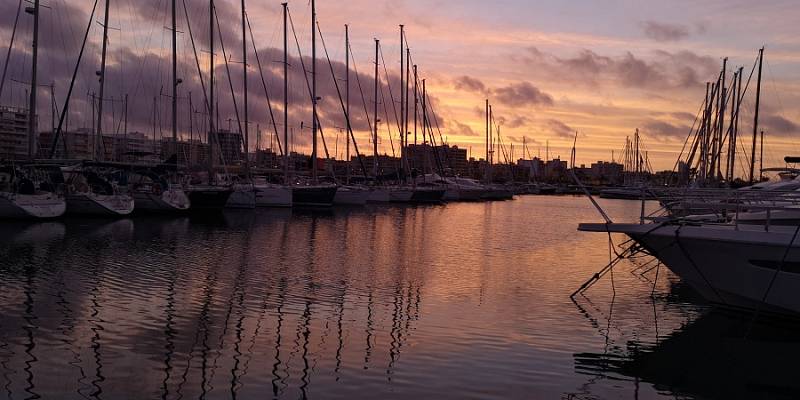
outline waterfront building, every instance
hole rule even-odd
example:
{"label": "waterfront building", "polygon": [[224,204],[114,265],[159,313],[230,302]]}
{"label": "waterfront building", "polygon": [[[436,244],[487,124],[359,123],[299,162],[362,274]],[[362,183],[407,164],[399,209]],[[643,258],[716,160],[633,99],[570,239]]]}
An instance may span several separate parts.
{"label": "waterfront building", "polygon": [[14,107],[2,106],[0,109],[0,159],[22,160],[28,158],[28,141],[27,128],[28,122],[28,110]]}

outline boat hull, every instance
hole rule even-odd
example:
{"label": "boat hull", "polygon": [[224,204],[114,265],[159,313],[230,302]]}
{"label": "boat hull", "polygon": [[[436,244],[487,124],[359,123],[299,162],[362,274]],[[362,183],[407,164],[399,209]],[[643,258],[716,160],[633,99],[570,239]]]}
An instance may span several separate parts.
{"label": "boat hull", "polygon": [[133,193],[135,205],[135,212],[141,212],[155,213],[166,212],[187,212],[190,208],[190,200],[186,193],[182,190],[175,189],[171,189],[161,193],[157,193],[146,191],[137,191]]}
{"label": "boat hull", "polygon": [[370,195],[370,191],[369,190],[356,187],[342,187],[338,189],[334,198],[334,204],[339,205],[345,205],[362,206],[366,204]]}
{"label": "boat hull", "polygon": [[62,216],[66,210],[66,203],[64,199],[51,193],[27,195],[11,193],[0,193],[0,218],[27,219],[43,219],[56,218]]}
{"label": "boat hull", "polygon": [[381,203],[385,203],[391,201],[389,190],[384,188],[373,188],[369,193],[367,198],[368,202]]}
{"label": "boat hull", "polygon": [[321,186],[296,186],[292,188],[292,202],[294,207],[332,207],[337,190],[337,186]]}
{"label": "boat hull", "polygon": [[292,207],[292,191],[290,187],[278,185],[254,185],[255,193],[255,203],[256,207]]}
{"label": "boat hull", "polygon": [[430,204],[434,204],[441,203],[445,194],[446,189],[442,188],[436,188],[428,187],[418,188],[420,187],[413,189],[413,193],[410,201],[413,203]]}
{"label": "boat hull", "polygon": [[228,199],[225,206],[226,208],[241,209],[252,209],[256,207],[256,193],[252,185],[236,185],[233,190]]}
{"label": "boat hull", "polygon": [[224,208],[229,198],[233,191],[232,189],[225,187],[205,186],[207,187],[193,187],[188,190],[188,194],[191,205],[189,211],[194,213],[203,212],[221,212]]}
{"label": "boat hull", "polygon": [[109,217],[121,217],[129,215],[135,210],[135,202],[133,197],[121,194],[105,195],[100,195],[92,193],[71,193],[66,196],[66,210],[67,214]]}
{"label": "boat hull", "polygon": [[411,202],[414,193],[413,189],[409,188],[393,188],[389,190],[389,196],[390,202],[403,203]]}
{"label": "boat hull", "polygon": [[639,243],[702,296],[711,302],[736,308],[759,309],[783,314],[800,315],[800,257],[800,244],[795,243],[787,253],[787,245],[792,239],[796,227],[773,227],[768,231],[758,227],[740,227],[736,229],[730,225],[717,227],[688,225],[684,226],[670,225],[658,227],[648,224],[643,225],[629,224],[595,225],[594,232],[615,232],[624,233]]}
{"label": "boat hull", "polygon": [[513,199],[513,193],[509,190],[501,188],[492,188],[488,188],[482,193],[481,198],[484,200],[495,200],[500,201],[505,200],[509,200]]}

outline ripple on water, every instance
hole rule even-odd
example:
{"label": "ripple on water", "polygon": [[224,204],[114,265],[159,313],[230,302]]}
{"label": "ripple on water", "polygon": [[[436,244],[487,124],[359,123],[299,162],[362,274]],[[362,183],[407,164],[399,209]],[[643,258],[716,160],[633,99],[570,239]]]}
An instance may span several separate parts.
{"label": "ripple on water", "polygon": [[[637,390],[645,398],[708,395],[691,384],[678,385],[647,360],[662,360],[662,347],[677,355],[685,342],[703,342],[722,322],[706,317],[705,307],[672,275],[662,269],[652,298],[654,273],[633,275],[634,265],[620,265],[612,280],[604,279],[573,304],[568,295],[609,260],[608,237],[576,232],[577,223],[600,219],[587,201],[576,197],[525,197],[512,202],[457,204],[435,207],[369,207],[323,213],[274,210],[230,213],[212,221],[187,218],[140,217],[116,221],[72,219],[40,224],[2,223],[0,232],[0,398],[19,398],[37,395],[46,398],[258,398],[610,398],[631,397]],[[604,201],[603,205],[617,220],[637,220],[639,203]]]}

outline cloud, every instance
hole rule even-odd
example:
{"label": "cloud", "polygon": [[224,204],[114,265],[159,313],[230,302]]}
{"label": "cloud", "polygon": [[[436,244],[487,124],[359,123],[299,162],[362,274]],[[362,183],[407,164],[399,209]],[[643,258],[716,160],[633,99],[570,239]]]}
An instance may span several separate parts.
{"label": "cloud", "polygon": [[[533,146],[537,146],[541,144],[539,141],[529,136],[525,135],[517,136],[509,135],[508,138],[513,142],[516,144],[523,144]],[[523,156],[527,157],[527,154]]]}
{"label": "cloud", "polygon": [[456,77],[453,82],[456,89],[465,91],[476,92],[485,92],[486,88],[485,84],[479,79],[464,75],[466,76]]}
{"label": "cloud", "polygon": [[554,103],[552,96],[542,91],[527,81],[511,84],[507,86],[494,89],[491,92],[492,96],[498,100],[502,104],[512,107],[535,106],[552,106]]}
{"label": "cloud", "polygon": [[768,134],[776,136],[795,136],[800,133],[800,125],[781,116],[776,114],[760,117],[760,121],[764,129]]}
{"label": "cloud", "polygon": [[561,121],[554,119],[550,119],[545,122],[545,126],[549,131],[557,136],[565,138],[574,138],[575,129],[574,129]]}
{"label": "cloud", "polygon": [[620,56],[612,56],[602,55],[587,49],[580,50],[577,55],[570,57],[562,57],[543,52],[534,47],[529,47],[523,56],[515,56],[516,59],[537,72],[543,72],[547,78],[592,86],[605,85],[657,90],[670,89],[683,89],[698,85],[716,75],[718,71],[718,63],[714,58],[700,55],[685,50],[672,53],[661,50],[654,51],[647,59],[627,51]]}
{"label": "cloud", "polygon": [[644,133],[658,140],[662,140],[685,139],[689,134],[691,129],[688,125],[680,124],[674,124],[658,120],[648,120],[643,125]]}
{"label": "cloud", "polygon": [[646,37],[661,42],[679,41],[688,37],[689,35],[689,30],[686,26],[679,24],[662,23],[650,20],[641,22],[640,26]]}
{"label": "cloud", "polygon": [[452,126],[449,126],[450,134],[461,136],[478,136],[478,133],[473,130],[470,126],[459,121],[454,120],[450,122],[452,122]]}
{"label": "cloud", "polygon": [[531,121],[528,117],[522,116],[512,116],[510,120],[507,121],[506,126],[513,129],[514,128],[518,128],[527,125],[531,123]]}

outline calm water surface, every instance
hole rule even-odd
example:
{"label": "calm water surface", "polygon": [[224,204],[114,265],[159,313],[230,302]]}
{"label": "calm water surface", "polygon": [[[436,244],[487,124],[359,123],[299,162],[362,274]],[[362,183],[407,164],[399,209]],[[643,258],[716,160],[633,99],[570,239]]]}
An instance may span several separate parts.
{"label": "calm water surface", "polygon": [[[37,224],[1,222],[0,246],[0,398],[105,399],[417,398],[492,399],[720,398],[732,395],[773,398],[798,394],[791,372],[772,367],[775,356],[797,347],[795,335],[784,335],[781,347],[769,335],[742,341],[741,324],[711,311],[665,269],[626,263],[608,276],[573,303],[568,295],[610,260],[607,236],[576,232],[577,223],[600,220],[586,199],[575,197],[525,197],[515,201],[423,207],[376,207],[320,213],[285,210],[234,211],[214,220],[143,218],[115,221],[76,219]],[[637,202],[607,201],[603,205],[616,220],[637,220],[639,211]],[[762,358],[757,371],[738,356],[755,343],[751,352]],[[774,377],[761,378],[764,367]]]}

